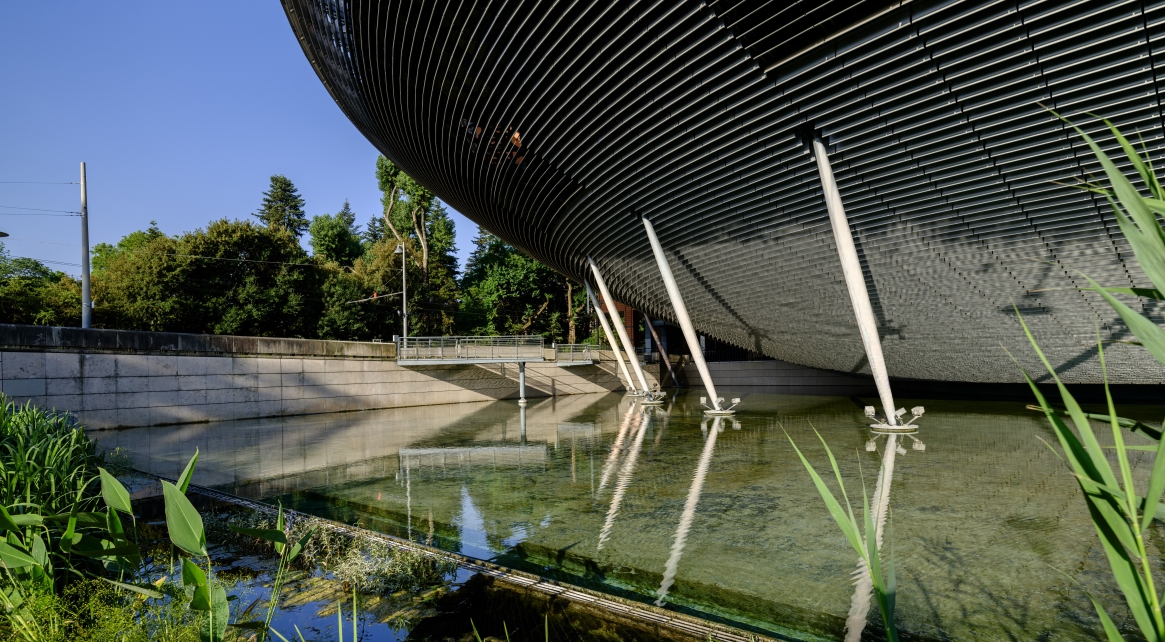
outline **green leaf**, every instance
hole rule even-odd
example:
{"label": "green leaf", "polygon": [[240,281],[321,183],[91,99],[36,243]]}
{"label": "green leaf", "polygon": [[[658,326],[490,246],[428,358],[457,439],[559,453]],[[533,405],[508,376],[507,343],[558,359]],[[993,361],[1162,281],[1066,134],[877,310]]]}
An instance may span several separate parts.
{"label": "green leaf", "polygon": [[[276,530],[280,531],[282,534],[285,530],[284,513],[281,502],[279,502],[277,514]],[[282,542],[276,541],[273,542],[274,547],[277,552],[282,555],[285,543],[287,542],[285,536]]]}
{"label": "green leaf", "polygon": [[175,485],[162,481],[167,527],[171,542],[176,546],[192,555],[207,556],[205,533],[201,516],[186,497]]}
{"label": "green leaf", "polygon": [[199,451],[197,447],[195,453],[189,461],[182,473],[177,480],[177,488],[184,494],[187,492],[195,466],[199,456]]}
{"label": "green leaf", "polygon": [[120,582],[104,578],[100,578],[117,587],[154,599],[163,599],[165,595],[155,590],[152,584],[133,584]]}
{"label": "green leaf", "polygon": [[315,531],[316,527],[312,527],[295,543],[289,553],[288,562],[294,561],[302,551]]}
{"label": "green leaf", "polygon": [[283,544],[287,543],[286,535],[283,530],[250,528],[233,525],[229,526],[230,530],[245,535],[262,539],[269,542]]}
{"label": "green leaf", "polygon": [[1120,634],[1117,628],[1105,611],[1091,594],[1087,594],[1095,609],[1100,619],[1107,638],[1111,642],[1126,642]]}
{"label": "green leaf", "polygon": [[1158,290],[1154,288],[1135,288],[1113,287],[1105,287],[1100,289],[1092,288],[1081,288],[1081,290],[1088,291],[1098,291],[1102,290],[1112,294],[1121,294],[1146,298],[1157,300],[1165,300],[1165,296]]}
{"label": "green leaf", "polygon": [[203,620],[200,627],[200,642],[222,642],[229,620],[229,604],[224,588],[216,583],[211,589],[211,601],[208,617]]}
{"label": "green leaf", "polygon": [[12,569],[39,566],[37,560],[25,552],[5,542],[0,542],[0,562],[7,568]]}
{"label": "green leaf", "polygon": [[11,515],[10,518],[18,527],[30,526],[41,526],[44,522],[42,516],[34,514],[19,514],[15,515]]}
{"label": "green leaf", "polygon": [[826,506],[847,539],[854,548],[863,558],[865,557],[864,544],[860,535],[857,530],[857,526],[852,520],[852,509],[848,516],[823,481],[810,464],[790,437],[785,433],[811,477]]}
{"label": "green leaf", "polygon": [[194,587],[190,605],[191,610],[208,611],[211,607],[211,600],[207,577],[201,568],[191,560],[183,557],[182,570],[183,585]]}
{"label": "green leaf", "polygon": [[7,531],[20,532],[21,528],[17,525],[8,512],[3,506],[0,506],[0,532]]}
{"label": "green leaf", "polygon": [[[1156,360],[1165,364],[1165,330],[1103,290],[1098,290],[1100,294],[1119,315],[1133,333]],[[1096,287],[1095,281],[1085,275],[1087,280]]]}
{"label": "green leaf", "polygon": [[132,509],[130,495],[126,488],[113,476],[103,468],[99,468],[101,487],[101,494],[107,506],[112,509],[127,514],[132,515]]}
{"label": "green leaf", "polygon": [[[84,527],[89,527],[106,528],[108,525],[107,515],[104,513],[75,513],[74,515],[66,514],[46,516],[41,519],[45,523],[65,522],[73,518],[75,526]],[[30,516],[13,516],[13,519],[20,523],[18,518],[28,517]]]}

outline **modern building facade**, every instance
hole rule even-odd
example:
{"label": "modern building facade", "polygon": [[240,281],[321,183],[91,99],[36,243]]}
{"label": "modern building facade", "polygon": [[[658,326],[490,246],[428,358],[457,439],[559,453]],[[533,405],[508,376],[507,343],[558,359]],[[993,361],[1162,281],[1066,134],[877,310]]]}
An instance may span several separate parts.
{"label": "modern building facade", "polygon": [[[615,297],[657,319],[676,320],[639,217],[652,220],[697,330],[723,341],[794,363],[852,373],[868,369],[809,144],[815,138],[825,143],[853,234],[891,377],[1001,383],[1022,380],[1005,347],[1033,372],[1042,372],[1015,317],[1018,309],[1067,381],[1100,381],[1095,338],[1128,339],[1127,329],[1099,297],[1079,290],[1082,272],[1109,286],[1149,286],[1103,199],[1063,184],[1098,170],[1084,143],[1044,108],[1055,108],[1095,132],[1101,127],[1085,113],[1103,114],[1158,153],[1164,132],[1155,48],[1165,46],[1165,2],[1022,2],[865,0],[557,3],[409,0],[283,0],[287,16],[309,60],[345,114],[378,149],[460,212],[516,246],[577,280],[588,278],[588,256],[600,266]],[[1113,382],[1161,383],[1165,371],[1138,347],[1115,342],[1105,349]],[[1135,305],[1161,321],[1160,302],[1140,299]]]}

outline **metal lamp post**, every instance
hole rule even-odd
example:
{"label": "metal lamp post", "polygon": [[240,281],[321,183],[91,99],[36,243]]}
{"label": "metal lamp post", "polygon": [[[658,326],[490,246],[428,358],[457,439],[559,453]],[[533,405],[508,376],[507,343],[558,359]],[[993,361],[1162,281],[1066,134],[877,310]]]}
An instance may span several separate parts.
{"label": "metal lamp post", "polygon": [[402,290],[401,294],[402,298],[402,340],[407,338],[407,284],[406,261],[405,247],[403,243],[399,243],[396,247],[394,254],[398,254],[401,256],[402,268]]}

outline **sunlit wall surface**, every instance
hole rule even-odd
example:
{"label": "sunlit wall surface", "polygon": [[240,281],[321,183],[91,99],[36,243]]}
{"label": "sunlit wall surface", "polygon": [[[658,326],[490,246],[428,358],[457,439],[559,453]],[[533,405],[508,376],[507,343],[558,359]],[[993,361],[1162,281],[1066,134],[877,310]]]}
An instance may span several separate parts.
{"label": "sunlit wall surface", "polygon": [[[1036,370],[1011,306],[1016,305],[1068,380],[1097,382],[1096,327],[1105,340],[1128,338],[1127,329],[1095,294],[1079,291],[1079,270],[1111,286],[1149,286],[1101,197],[1058,184],[1098,169],[1083,143],[1039,104],[1054,108],[1097,129],[1083,112],[1104,114],[1155,152],[1161,148],[1162,117],[1155,65],[1165,11],[1161,3],[888,1],[567,3],[284,0],[287,16],[318,74],[349,118],[380,150],[457,209],[498,235],[567,274],[583,279],[586,255],[595,257],[616,297],[659,318],[674,319],[637,214],[651,216],[699,331],[790,362],[843,371],[867,369],[806,137],[821,136],[828,146],[861,257],[892,376],[957,381],[1019,381],[1018,371],[1001,346]],[[1129,383],[1165,382],[1165,371],[1135,347],[1117,343],[1108,351],[1112,380]],[[1160,303],[1141,299],[1134,305],[1160,321]]]}

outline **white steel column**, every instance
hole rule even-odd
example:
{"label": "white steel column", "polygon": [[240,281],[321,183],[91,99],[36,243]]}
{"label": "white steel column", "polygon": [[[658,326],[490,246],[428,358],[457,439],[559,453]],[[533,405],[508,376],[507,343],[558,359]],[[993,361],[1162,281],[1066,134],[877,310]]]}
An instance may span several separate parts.
{"label": "white steel column", "polygon": [[[641,391],[647,392],[649,388],[644,374],[635,354],[633,345],[626,332],[624,323],[614,323],[616,332],[623,346],[632,367],[641,386]],[[613,321],[615,321],[616,312],[615,303],[594,261],[588,256],[588,260],[598,288],[601,294]]]}
{"label": "white steel column", "polygon": [[698,338],[687,311],[670,268],[651,222],[645,217],[641,217],[663,281],[693,360],[696,365],[708,394],[711,406],[715,410],[722,410],[721,405],[701,349]]}
{"label": "white steel column", "polygon": [[632,392],[636,392],[636,388],[623,360],[618,343],[611,329],[607,319],[592,290],[589,282],[585,282],[588,298],[593,306],[608,341],[611,345],[620,369],[627,383],[628,389]]}
{"label": "white steel column", "polygon": [[525,383],[525,368],[526,364],[523,360],[518,362],[519,372],[519,387],[520,395],[519,404],[524,406],[527,402],[525,395],[526,388]]}
{"label": "white steel column", "polygon": [[819,138],[813,138],[813,153],[818,167],[825,200],[847,287],[867,357],[885,413],[887,425],[896,426],[901,423],[895,415],[895,406],[891,391],[876,322],[856,248],[824,144]]}

